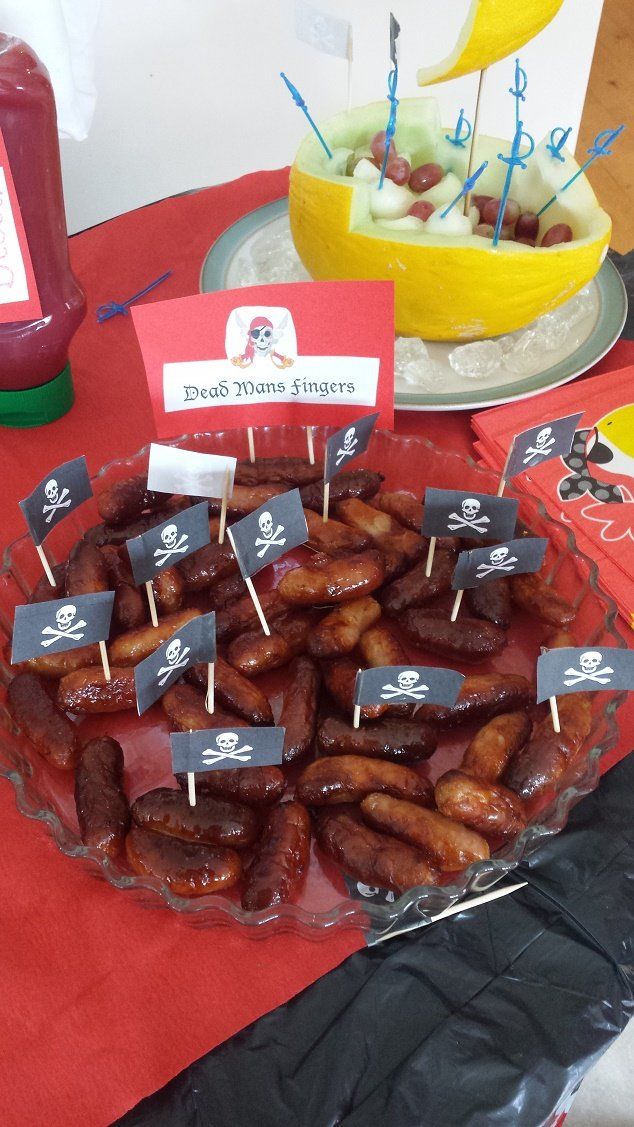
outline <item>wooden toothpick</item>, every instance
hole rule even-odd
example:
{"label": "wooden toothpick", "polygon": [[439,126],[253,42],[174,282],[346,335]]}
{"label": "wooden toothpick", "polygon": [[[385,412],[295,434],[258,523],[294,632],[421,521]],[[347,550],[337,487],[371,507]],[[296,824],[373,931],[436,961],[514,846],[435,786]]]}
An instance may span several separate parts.
{"label": "wooden toothpick", "polygon": [[148,600],[152,625],[154,627],[158,627],[158,618],[152,583],[149,579],[145,584]]}
{"label": "wooden toothpick", "polygon": [[55,579],[50,565],[43,548],[42,545],[35,545],[38,554],[47,578],[51,586],[55,588],[56,584]]}

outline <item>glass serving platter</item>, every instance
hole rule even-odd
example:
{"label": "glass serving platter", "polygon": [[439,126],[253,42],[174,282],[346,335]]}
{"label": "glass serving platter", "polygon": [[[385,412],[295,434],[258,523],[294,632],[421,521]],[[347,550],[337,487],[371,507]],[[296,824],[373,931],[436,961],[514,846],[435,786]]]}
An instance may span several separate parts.
{"label": "glass serving platter", "polygon": [[[617,741],[615,714],[625,693],[594,694],[592,730],[583,750],[560,785],[518,838],[492,849],[491,859],[475,863],[442,886],[413,888],[390,903],[356,898],[354,885],[312,844],[310,868],[294,902],[256,912],[243,911],[236,891],[188,899],[176,896],[161,881],[132,874],[123,856],[114,861],[81,844],[73,799],[73,775],[51,767],[18,732],[6,710],[6,686],[11,676],[8,654],[15,605],[26,601],[42,570],[31,539],[25,535],[6,548],[0,576],[0,771],[14,786],[19,812],[46,825],[60,851],[82,862],[116,888],[133,894],[149,907],[168,907],[199,927],[235,920],[256,936],[289,926],[315,938],[341,926],[353,926],[384,935],[424,923],[466,895],[486,892],[549,836],[563,829],[571,806],[597,785],[601,758]],[[593,561],[579,550],[569,529],[549,517],[541,504],[531,497],[519,494],[519,519],[528,530],[550,540],[545,567],[548,581],[576,606],[576,644],[592,646],[626,646],[615,625],[617,606],[598,588],[598,571]],[[382,470],[385,489],[409,490],[421,496],[427,485],[495,493],[499,478],[493,473],[422,438],[377,431],[359,464]],[[76,718],[83,738],[107,732],[119,741],[124,749],[126,789],[131,802],[152,787],[173,785],[167,720],[159,703],[140,718],[133,711]],[[536,659],[547,630],[517,611],[505,650],[492,661],[469,667],[447,662],[463,672],[500,670],[534,677]],[[51,562],[63,561],[76,539],[100,519],[93,498],[54,529],[45,544]],[[306,455],[306,435],[302,427],[257,427],[254,444],[258,456]],[[418,769],[433,779],[459,762],[473,729],[463,728],[441,737],[437,752]],[[235,455],[246,448],[245,434],[235,431],[183,436],[169,444],[193,450]],[[148,446],[133,456],[108,463],[93,480],[95,495],[116,480],[147,470]],[[309,558],[308,549],[299,549],[259,575],[256,586],[261,591],[277,583],[285,570]],[[258,678],[279,717],[284,669]],[[421,664],[443,664],[442,660],[406,644],[410,659]],[[323,458],[325,438],[335,428],[314,428],[316,459]],[[299,769],[288,769],[289,794]]]}

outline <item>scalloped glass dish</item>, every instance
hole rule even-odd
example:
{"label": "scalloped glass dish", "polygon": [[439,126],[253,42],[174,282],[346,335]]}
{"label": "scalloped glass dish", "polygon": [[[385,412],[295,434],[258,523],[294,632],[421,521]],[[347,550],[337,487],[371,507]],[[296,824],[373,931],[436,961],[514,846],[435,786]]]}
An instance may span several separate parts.
{"label": "scalloped glass dish", "polygon": [[[554,796],[533,818],[523,834],[495,850],[490,860],[476,863],[443,886],[413,888],[392,903],[377,903],[351,898],[341,872],[322,856],[313,842],[311,864],[295,902],[254,913],[243,911],[236,892],[189,899],[178,897],[159,881],[132,874],[123,857],[113,862],[80,842],[74,807],[72,774],[51,768],[14,727],[6,708],[6,686],[11,676],[6,645],[10,638],[15,605],[25,601],[42,571],[31,538],[25,535],[8,546],[0,573],[0,679],[0,773],[14,785],[19,812],[47,825],[60,851],[87,864],[114,887],[132,893],[150,907],[167,906],[201,927],[233,920],[245,926],[250,934],[260,935],[289,926],[315,938],[341,926],[354,926],[383,935],[422,923],[466,895],[487,891],[545,838],[563,829],[571,806],[598,784],[600,759],[617,741],[615,714],[625,693],[594,694],[593,725],[587,744]],[[595,562],[580,552],[569,529],[550,518],[535,498],[519,494],[521,522],[534,533],[551,539],[546,559],[546,578],[578,608],[575,629],[578,645],[626,646],[615,625],[616,605],[599,588]],[[382,430],[374,435],[367,453],[358,463],[382,470],[386,489],[407,489],[421,495],[427,485],[495,493],[498,476],[419,437],[399,436]],[[172,784],[167,723],[159,703],[140,718],[132,712],[77,718],[85,737],[107,732],[122,743],[126,762],[126,787],[131,801],[152,787]],[[470,669],[516,672],[532,677],[541,641],[547,631],[518,613],[509,633],[509,645],[496,659]],[[77,537],[100,519],[92,499],[53,530],[45,545],[52,562],[64,559]],[[305,431],[298,427],[256,428],[256,455],[306,454]],[[190,449],[245,456],[247,435],[239,431],[183,436],[169,444]],[[437,752],[420,769],[434,778],[458,762],[470,733],[466,728],[442,738]],[[92,481],[96,495],[113,481],[147,469],[147,447],[133,456],[109,463]],[[264,572],[258,589],[274,584],[290,562],[307,558],[304,548]],[[278,716],[284,670],[260,678]],[[335,428],[314,428],[316,458],[323,457],[324,439]],[[411,659],[430,664],[443,662],[408,647]]]}

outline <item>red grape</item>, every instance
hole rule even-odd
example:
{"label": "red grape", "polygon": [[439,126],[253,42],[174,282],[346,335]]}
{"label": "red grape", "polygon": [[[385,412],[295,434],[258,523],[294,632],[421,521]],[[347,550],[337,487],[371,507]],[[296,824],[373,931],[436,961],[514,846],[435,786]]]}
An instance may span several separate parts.
{"label": "red grape", "polygon": [[415,201],[410,208],[408,214],[420,219],[426,221],[436,208],[428,201],[423,200]]}
{"label": "red grape", "polygon": [[430,162],[417,167],[411,173],[409,180],[409,185],[412,190],[418,193],[421,193],[433,187],[443,179],[444,175],[444,171],[440,165],[436,163]]}
{"label": "red grape", "polygon": [[541,247],[547,247],[566,242],[572,241],[573,235],[571,228],[568,224],[563,223],[556,224],[546,231],[541,241]]}
{"label": "red grape", "polygon": [[[493,198],[484,205],[481,215],[482,221],[488,223],[495,225],[498,216],[501,200]],[[504,226],[514,226],[520,214],[520,205],[514,200],[509,198],[506,202],[503,219]]]}
{"label": "red grape", "polygon": [[[386,132],[383,130],[374,135],[370,145],[373,156],[378,165],[381,166],[385,154]],[[394,159],[397,154],[393,139],[390,141],[388,161]]]}
{"label": "red grape", "polygon": [[494,228],[491,224],[480,223],[474,227],[473,234],[492,239],[494,232]]}
{"label": "red grape", "polygon": [[516,237],[514,241],[518,243],[524,244],[535,248],[536,243],[535,240],[525,236]]}
{"label": "red grape", "polygon": [[412,168],[406,158],[402,157],[389,158],[386,169],[386,176],[398,185],[404,185],[408,182]]}
{"label": "red grape", "polygon": [[488,195],[477,194],[473,194],[471,198],[471,203],[478,208],[481,217],[486,202],[487,203],[494,198]]}
{"label": "red grape", "polygon": [[539,218],[535,213],[528,211],[521,214],[517,220],[515,228],[516,239],[522,238],[526,238],[535,242],[538,234],[539,224]]}

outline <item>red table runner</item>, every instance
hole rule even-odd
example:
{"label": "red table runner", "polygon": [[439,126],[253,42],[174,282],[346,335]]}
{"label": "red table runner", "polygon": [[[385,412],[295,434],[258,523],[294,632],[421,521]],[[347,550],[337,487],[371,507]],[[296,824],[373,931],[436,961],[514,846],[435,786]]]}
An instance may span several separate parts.
{"label": "red table runner", "polygon": [[[359,932],[346,931],[315,942],[288,935],[253,941],[236,926],[198,930],[167,910],[149,911],[97,879],[91,869],[60,854],[43,827],[17,814],[11,784],[0,783],[0,819],[3,847],[1,944],[5,962],[0,1005],[3,1123],[10,1127],[86,1127],[110,1122],[197,1057],[296,993],[364,944]],[[2,431],[4,483],[3,546],[25,530],[16,502],[50,466],[85,452],[91,472],[115,457],[133,452],[154,437],[150,404],[131,318],[120,315],[99,326],[95,308],[112,300],[123,300],[169,268],[174,274],[150,299],[162,299],[197,292],[202,261],[211,244],[230,224],[255,207],[286,195],[287,170],[251,175],[232,183],[163,202],[120,217],[70,240],[73,266],[88,294],[88,315],[70,352],[78,401],[68,417],[35,431]],[[464,454],[472,451],[469,413],[397,413],[397,432],[423,434]],[[622,341],[594,371],[618,367],[634,359],[634,346]],[[610,758],[611,763],[630,749],[623,743]]]}

